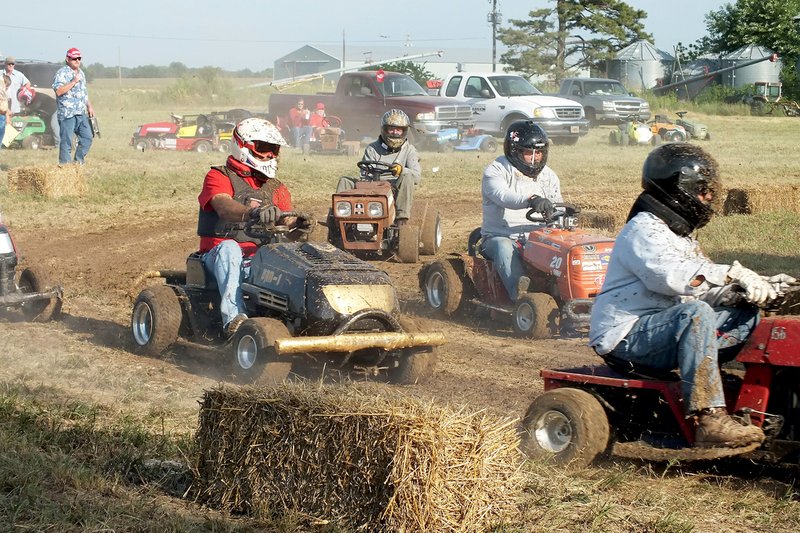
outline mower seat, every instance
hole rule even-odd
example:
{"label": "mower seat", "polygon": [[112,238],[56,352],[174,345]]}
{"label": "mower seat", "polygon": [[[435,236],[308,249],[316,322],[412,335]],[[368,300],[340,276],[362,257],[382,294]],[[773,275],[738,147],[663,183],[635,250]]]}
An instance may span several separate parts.
{"label": "mower seat", "polygon": [[480,252],[481,227],[476,227],[470,234],[468,238],[468,255],[472,257],[476,257],[478,252]]}
{"label": "mower seat", "polygon": [[668,370],[658,369],[635,363],[616,357],[610,354],[601,356],[609,367],[616,372],[623,375],[628,376],[647,379],[653,379],[663,381],[677,381],[681,378],[675,370]]}
{"label": "mower seat", "polygon": [[191,287],[210,290],[217,289],[217,285],[214,276],[207,272],[202,261],[202,253],[195,252],[187,257],[186,266],[186,284]]}

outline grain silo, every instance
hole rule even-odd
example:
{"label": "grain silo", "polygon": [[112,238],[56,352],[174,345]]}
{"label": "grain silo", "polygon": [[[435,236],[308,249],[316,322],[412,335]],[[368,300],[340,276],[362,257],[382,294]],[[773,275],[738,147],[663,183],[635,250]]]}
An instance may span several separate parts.
{"label": "grain silo", "polygon": [[[753,84],[757,82],[780,82],[781,60],[773,62],[765,61],[723,73],[723,85],[727,87],[738,88]],[[722,58],[722,68],[731,67],[750,60],[771,56],[774,52],[766,47],[755,45],[746,45],[727,55]]]}
{"label": "grain silo", "polygon": [[607,61],[607,67],[608,77],[619,80],[630,90],[636,90],[649,89],[657,85],[659,80],[664,78],[666,69],[673,61],[672,56],[658,49],[650,43],[644,40],[640,40],[629,45],[618,52],[615,58]]}

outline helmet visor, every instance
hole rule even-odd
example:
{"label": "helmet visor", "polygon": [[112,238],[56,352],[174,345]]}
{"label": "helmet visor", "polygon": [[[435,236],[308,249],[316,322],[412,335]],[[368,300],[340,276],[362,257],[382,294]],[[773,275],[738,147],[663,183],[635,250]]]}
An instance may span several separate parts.
{"label": "helmet visor", "polygon": [[243,145],[250,150],[254,157],[263,160],[273,159],[279,156],[280,145],[259,140],[255,140]]}

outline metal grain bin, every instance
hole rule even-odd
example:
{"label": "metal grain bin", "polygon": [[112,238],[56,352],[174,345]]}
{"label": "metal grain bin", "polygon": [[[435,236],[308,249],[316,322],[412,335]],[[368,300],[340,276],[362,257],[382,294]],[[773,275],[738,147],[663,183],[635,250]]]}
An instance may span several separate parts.
{"label": "metal grain bin", "polygon": [[658,49],[650,43],[644,40],[640,40],[629,45],[618,52],[615,58],[607,61],[607,67],[608,77],[619,80],[630,90],[640,90],[655,87],[660,79],[664,77],[667,69],[671,64],[673,60],[672,56]]}
{"label": "metal grain bin", "polygon": [[[759,81],[768,82],[778,82],[782,65],[780,60],[775,62],[765,61],[723,73],[722,82],[725,87],[739,88]],[[756,45],[748,45],[738,49],[722,58],[722,68],[729,67],[750,60],[772,55],[774,52],[768,48]]]}

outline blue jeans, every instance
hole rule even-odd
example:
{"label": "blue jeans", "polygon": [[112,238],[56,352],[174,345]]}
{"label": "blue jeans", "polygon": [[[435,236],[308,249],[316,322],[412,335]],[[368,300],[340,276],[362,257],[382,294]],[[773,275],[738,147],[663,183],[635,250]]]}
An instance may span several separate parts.
{"label": "blue jeans", "polygon": [[4,137],[6,126],[6,116],[3,112],[3,114],[0,114],[0,149],[4,148],[2,142]]}
{"label": "blue jeans", "polygon": [[481,246],[482,253],[488,258],[492,260],[495,270],[498,274],[512,301],[516,301],[518,296],[517,291],[517,282],[521,276],[526,274],[525,266],[520,255],[515,246],[516,240],[506,237],[488,237],[483,240]]}
{"label": "blue jeans", "polygon": [[93,139],[87,115],[75,115],[75,116],[59,120],[60,139],[59,148],[59,164],[70,163],[74,136],[78,136],[78,144],[75,152],[74,161],[78,163],[82,164],[91,146]]}
{"label": "blue jeans", "polygon": [[307,144],[310,142],[313,130],[311,126],[292,127],[294,138],[294,144],[295,148],[302,148],[303,144]]}
{"label": "blue jeans", "polygon": [[229,239],[223,241],[212,249],[204,254],[202,258],[203,264],[207,272],[213,275],[217,283],[221,298],[220,308],[223,326],[227,325],[237,314],[246,314],[246,308],[242,297],[241,284],[249,275],[250,261],[243,258],[242,249],[236,241]]}
{"label": "blue jeans", "polygon": [[662,370],[680,369],[682,392],[688,414],[705,408],[726,406],[719,368],[720,362],[732,361],[759,321],[759,310],[754,305],[740,308],[723,307],[713,308],[703,301],[690,301],[640,318],[629,333],[611,353],[616,357],[638,364]]}

